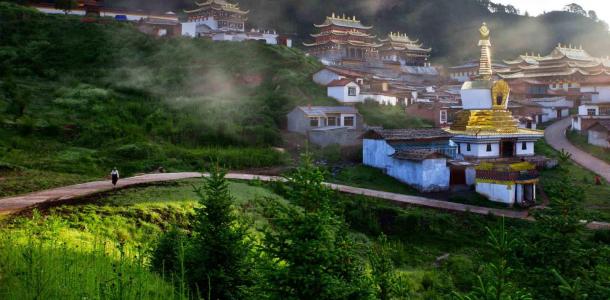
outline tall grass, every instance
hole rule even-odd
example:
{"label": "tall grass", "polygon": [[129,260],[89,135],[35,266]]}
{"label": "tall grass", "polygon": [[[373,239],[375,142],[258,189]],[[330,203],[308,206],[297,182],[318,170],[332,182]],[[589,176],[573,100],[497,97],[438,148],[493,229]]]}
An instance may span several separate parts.
{"label": "tall grass", "polygon": [[187,295],[174,288],[173,284],[149,272],[147,264],[144,247],[133,247],[120,237],[113,241],[98,237],[93,238],[92,243],[71,243],[69,238],[64,238],[60,231],[66,225],[58,218],[42,218],[36,213],[33,218],[27,221],[17,229],[3,230],[0,236],[0,299],[188,299]]}

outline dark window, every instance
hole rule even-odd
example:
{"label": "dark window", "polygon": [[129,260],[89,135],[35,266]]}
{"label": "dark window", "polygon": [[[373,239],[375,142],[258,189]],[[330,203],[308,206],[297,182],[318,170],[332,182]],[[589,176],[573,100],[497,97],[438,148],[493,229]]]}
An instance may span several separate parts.
{"label": "dark window", "polygon": [[319,125],[319,119],[317,117],[314,117],[310,118],[310,126],[313,127],[318,127]]}
{"label": "dark window", "polygon": [[356,96],[356,88],[354,87],[348,87],[348,96]]}
{"label": "dark window", "polygon": [[491,144],[487,144],[486,151],[488,152],[492,152],[492,145]]}
{"label": "dark window", "polygon": [[471,144],[469,143],[467,143],[466,147],[466,151],[469,151],[467,152],[471,151]]}
{"label": "dark window", "polygon": [[459,143],[457,143],[457,150],[458,154],[461,154],[461,144]]}
{"label": "dark window", "polygon": [[522,148],[521,146],[522,150],[527,150],[527,143],[526,142],[522,142]]}
{"label": "dark window", "polygon": [[596,114],[596,109],[587,109],[587,115],[591,116],[595,116]]}
{"label": "dark window", "polygon": [[337,126],[337,117],[328,117],[328,126]]}
{"label": "dark window", "polygon": [[344,125],[342,126],[346,126],[353,127],[354,125],[354,117],[344,117]]}

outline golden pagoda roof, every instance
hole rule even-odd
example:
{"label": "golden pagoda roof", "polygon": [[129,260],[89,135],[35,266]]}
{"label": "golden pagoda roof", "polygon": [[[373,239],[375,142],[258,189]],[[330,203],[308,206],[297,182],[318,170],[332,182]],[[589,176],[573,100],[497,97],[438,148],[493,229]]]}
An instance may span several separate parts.
{"label": "golden pagoda roof", "polygon": [[333,12],[331,16],[327,16],[325,20],[322,24],[314,24],[314,26],[319,28],[321,27],[325,27],[333,25],[343,27],[362,29],[368,30],[373,28],[373,26],[364,26],[359,19],[358,21],[354,15],[352,18],[346,17],[344,13],[343,16],[336,15]]}
{"label": "golden pagoda roof", "polygon": [[348,44],[354,46],[367,47],[374,48],[378,48],[382,46],[381,44],[377,44],[358,41],[350,41],[336,40],[332,39],[328,41],[308,43],[304,42],[303,45],[309,47],[321,45],[325,45],[329,43],[337,44],[339,45],[343,45]]}
{"label": "golden pagoda roof", "polygon": [[380,42],[384,43],[385,46],[397,51],[415,51],[430,52],[433,50],[430,48],[423,48],[423,43],[418,43],[418,40],[412,40],[405,34],[397,32],[390,32],[385,39],[379,39]]}
{"label": "golden pagoda roof", "polygon": [[346,36],[344,35],[358,36],[371,38],[375,38],[377,36],[373,35],[370,35],[370,34],[359,31],[353,30],[344,31],[340,30],[330,30],[326,31],[323,31],[319,33],[315,34],[309,34],[313,37],[319,37],[324,36],[333,35]]}
{"label": "golden pagoda roof", "polygon": [[208,9],[220,10],[230,12],[241,14],[248,14],[250,11],[244,11],[240,9],[239,4],[230,3],[224,0],[208,0],[204,2],[194,2],[199,7],[192,10],[185,10],[185,13],[193,13],[201,11]]}

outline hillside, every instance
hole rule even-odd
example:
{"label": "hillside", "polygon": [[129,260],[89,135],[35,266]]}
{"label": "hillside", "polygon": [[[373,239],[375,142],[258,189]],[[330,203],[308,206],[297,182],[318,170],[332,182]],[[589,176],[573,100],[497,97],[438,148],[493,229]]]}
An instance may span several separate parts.
{"label": "hillside", "polygon": [[[478,37],[473,34],[483,21],[487,22],[493,34],[494,50],[498,58],[511,58],[526,51],[546,53],[558,43],[577,45],[581,44],[593,54],[601,56],[609,55],[610,39],[607,24],[578,14],[557,11],[534,17],[516,14],[514,7],[499,5],[487,0],[330,0],[326,1],[276,0],[241,0],[239,6],[250,10],[249,21],[252,26],[258,28],[275,29],[283,33],[289,33],[299,42],[310,39],[309,35],[315,29],[312,25],[321,23],[325,16],[334,12],[350,16],[355,15],[366,24],[374,25],[378,34],[386,34],[391,31],[405,32],[433,48],[432,58],[434,63],[458,63],[476,57],[475,45]],[[108,0],[104,2],[109,6],[179,12],[194,5],[192,0],[165,1],[161,0]]]}
{"label": "hillside", "polygon": [[[203,40],[180,39],[170,40],[152,38],[138,32],[133,25],[107,21],[100,23],[82,23],[78,17],[44,15],[28,8],[0,3],[0,167],[2,174],[0,195],[23,192],[36,188],[82,180],[82,176],[104,176],[115,164],[127,175],[163,167],[167,170],[199,170],[217,160],[231,168],[248,168],[283,164],[283,155],[266,148],[281,143],[279,129],[285,113],[295,105],[335,103],[325,97],[325,90],[311,82],[311,74],[321,68],[318,62],[305,56],[299,50],[253,43],[214,43]],[[41,182],[25,186],[10,180],[12,175]],[[66,172],[80,176],[65,176]],[[47,173],[33,172],[40,169]]]}

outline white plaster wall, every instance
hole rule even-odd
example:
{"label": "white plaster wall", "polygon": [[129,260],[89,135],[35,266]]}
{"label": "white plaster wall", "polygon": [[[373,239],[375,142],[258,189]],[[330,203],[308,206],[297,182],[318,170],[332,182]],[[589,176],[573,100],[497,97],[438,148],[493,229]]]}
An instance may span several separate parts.
{"label": "white plaster wall", "polygon": [[597,102],[609,102],[610,100],[610,86],[601,86],[596,88],[599,93],[598,97]]}
{"label": "white plaster wall", "polygon": [[599,115],[599,107],[595,105],[582,105],[578,107],[578,114],[582,116],[586,116],[588,115],[587,111],[589,110],[587,109],[595,109],[595,115]]}
{"label": "white plaster wall", "polygon": [[[341,102],[348,103],[353,103],[362,102],[360,99],[360,87],[356,84],[352,82],[345,86],[335,87],[327,87],[327,95]],[[356,88],[356,96],[349,96],[348,91],[348,87],[352,87]]]}
{"label": "white plaster wall", "polygon": [[581,123],[581,118],[579,117],[575,117],[577,118],[572,118],[572,125],[571,125],[573,130],[577,130],[578,131],[582,130]]}
{"label": "white plaster wall", "polygon": [[569,109],[565,108],[561,110],[561,115],[562,117],[566,117],[570,115]]}
{"label": "white plaster wall", "polygon": [[476,184],[476,192],[485,196],[490,200],[495,202],[499,202],[509,204],[514,204],[515,194],[515,185],[508,185],[489,183],[484,183],[480,182]]}
{"label": "white plaster wall", "polygon": [[535,154],[534,151],[534,142],[525,142],[527,147],[526,151],[522,149],[522,141],[517,141],[517,142],[515,145],[516,151],[516,155],[519,156],[530,156]]}
{"label": "white plaster wall", "polygon": [[478,109],[492,109],[492,97],[490,89],[462,89],[460,92],[461,96],[463,109],[467,110]]}
{"label": "white plaster wall", "polygon": [[500,155],[499,148],[499,143],[490,143],[492,147],[491,148],[492,152],[487,152],[487,143],[481,144],[470,143],[471,147],[471,151],[467,151],[467,143],[461,142],[460,145],[460,153],[467,157],[479,157],[484,158],[493,157],[497,157]]}
{"label": "white plaster wall", "polygon": [[597,146],[606,148],[610,148],[610,143],[608,140],[608,135],[606,132],[602,132],[593,130],[588,130],[588,143]]}
{"label": "white plaster wall", "polygon": [[557,115],[557,113],[555,109],[551,108],[542,108],[542,113],[543,113],[542,117],[542,121],[543,123],[548,121],[556,119]]}
{"label": "white plaster wall", "polygon": [[[56,9],[54,8],[50,8],[36,7],[37,10],[43,13],[48,14],[65,14],[63,10]],[[85,15],[85,11],[80,9],[76,9],[78,10],[72,10],[67,13],[70,15],[78,15],[83,16]]]}
{"label": "white plaster wall", "polygon": [[[345,127],[356,128],[358,124],[357,125],[358,120],[357,116],[354,114],[341,114],[340,117],[340,125]],[[354,121],[353,126],[346,126],[345,123],[345,118],[347,117],[353,117],[354,119]]]}
{"label": "white plaster wall", "polygon": [[476,169],[473,167],[469,167],[465,169],[466,180],[466,184],[470,186],[475,185],[476,183]]}
{"label": "white plaster wall", "polygon": [[360,102],[371,101],[377,102],[378,103],[382,105],[388,105],[395,106],[399,103],[397,97],[378,94],[361,94],[360,97]]}
{"label": "white plaster wall", "polygon": [[186,23],[182,23],[182,35],[184,36],[195,37],[196,35],[196,31],[197,23],[193,22],[184,22]]}
{"label": "white plaster wall", "polygon": [[389,165],[390,155],[394,154],[395,150],[383,140],[363,139],[363,164],[369,166],[379,168],[385,170],[387,165]]}

